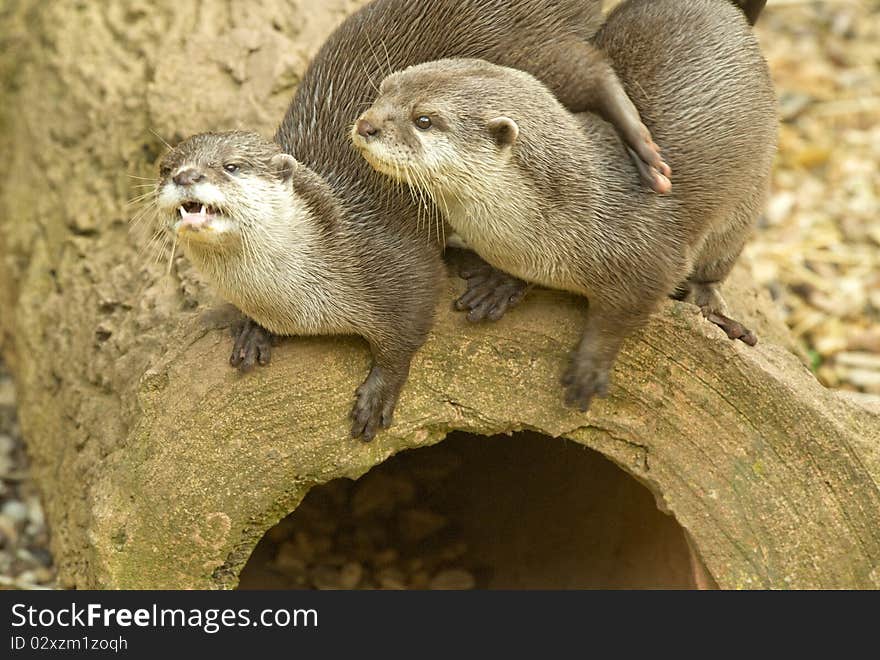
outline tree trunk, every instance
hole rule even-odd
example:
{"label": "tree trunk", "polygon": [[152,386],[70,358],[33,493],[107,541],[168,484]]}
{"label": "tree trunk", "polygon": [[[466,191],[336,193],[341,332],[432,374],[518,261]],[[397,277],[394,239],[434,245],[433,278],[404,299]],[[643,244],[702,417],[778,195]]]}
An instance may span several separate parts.
{"label": "tree trunk", "polygon": [[271,365],[243,377],[228,367],[230,311],[183,258],[158,265],[144,248],[149,231],[130,230],[128,201],[150,184],[163,144],[201,130],[250,127],[270,136],[308,59],[338,19],[360,3],[265,0],[246,4],[122,0],[112,3],[11,1],[0,11],[4,100],[0,107],[0,175],[2,349],[16,376],[22,426],[45,501],[62,582],[75,587],[229,587],[265,530],[296,507],[310,487],[341,476],[356,477],[400,450],[439,442],[453,428],[485,435],[525,428],[575,440],[604,454],[647,486],[684,529],[711,577],[722,587],[880,587],[880,413],[848,396],[823,389],[791,351],[792,341],[741,268],[725,293],[735,313],[758,331],[761,341],[755,349],[729,340],[689,305],[669,301],[646,329],[628,341],[614,371],[611,395],[585,415],[564,408],[558,378],[584,320],[584,300],[540,290],[498,324],[474,327],[448,309],[458,281],[450,279],[433,334],[415,361],[392,428],[368,446],[348,439],[346,418],[355,388],[366,372],[369,352],[357,339],[296,338],[276,347]]}

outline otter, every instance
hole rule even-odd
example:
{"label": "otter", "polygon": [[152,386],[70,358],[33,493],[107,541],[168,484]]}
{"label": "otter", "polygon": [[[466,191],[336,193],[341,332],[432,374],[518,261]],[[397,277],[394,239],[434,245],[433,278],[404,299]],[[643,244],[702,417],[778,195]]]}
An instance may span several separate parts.
{"label": "otter", "polygon": [[390,423],[399,392],[407,377],[412,356],[427,338],[443,273],[442,246],[432,231],[416,225],[421,206],[370,168],[351,147],[344,127],[354,122],[377,81],[395,69],[443,57],[477,57],[529,71],[542,78],[570,110],[596,109],[616,124],[650,186],[667,188],[669,169],[610,66],[588,41],[602,21],[599,0],[442,0],[424,4],[405,0],[377,0],[346,19],[324,44],[308,68],[272,142],[249,132],[207,133],[189,137],[168,153],[160,164],[157,196],[159,212],[190,260],[247,317],[235,333],[231,363],[243,369],[270,361],[270,334],[357,334],[367,339],[374,359],[369,375],[356,392],[350,433],[367,441]]}
{"label": "otter", "polygon": [[573,115],[560,104],[547,87],[528,73],[473,59],[451,59],[416,65],[384,78],[374,104],[364,112],[351,135],[356,147],[378,172],[415,186],[435,202],[453,229],[490,265],[530,282],[580,294],[589,299],[588,321],[563,380],[567,402],[587,411],[594,396],[605,396],[611,369],[624,338],[643,325],[664,296],[685,291],[708,319],[722,327],[730,337],[754,345],[755,335],[728,316],[718,286],[730,272],[765,202],[775,149],[777,122],[775,98],[768,68],[746,19],[731,4],[708,0],[628,0],[613,11],[594,40],[612,64],[676,171],[676,182],[669,196],[646,195],[619,139],[605,122],[591,114]]}

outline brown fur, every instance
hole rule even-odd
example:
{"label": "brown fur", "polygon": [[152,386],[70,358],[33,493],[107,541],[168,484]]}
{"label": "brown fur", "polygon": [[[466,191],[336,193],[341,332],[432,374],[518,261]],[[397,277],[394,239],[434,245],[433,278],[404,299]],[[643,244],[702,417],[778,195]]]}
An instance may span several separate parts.
{"label": "brown fur", "polygon": [[[309,67],[275,136],[275,142],[253,147],[254,134],[203,134],[189,139],[168,155],[159,189],[167,193],[169,218],[176,222],[174,201],[194,194],[181,186],[173,196],[169,182],[182,168],[197,167],[229,196],[229,208],[213,205],[221,222],[236,214],[233,233],[212,244],[216,231],[185,231],[180,242],[191,259],[208,274],[222,293],[266,329],[282,334],[348,332],[361,335],[369,342],[374,358],[373,370],[358,391],[351,433],[368,439],[389,422],[414,352],[422,345],[430,328],[442,269],[440,246],[433,232],[418,226],[419,204],[370,169],[350,146],[345,132],[374,93],[374,86],[392,70],[443,57],[477,57],[526,70],[542,77],[572,111],[597,106],[597,90],[612,89],[610,107],[620,110],[622,93],[619,83],[588,41],[601,21],[599,0],[437,0],[427,3],[404,0],[377,0],[347,19],[330,37]],[[245,340],[236,342],[232,363],[247,366],[267,359],[268,345],[252,324],[244,324]],[[248,198],[248,186],[258,184],[277,197],[285,191],[291,201],[267,207],[266,200]],[[232,174],[223,169],[237,160],[246,167]],[[636,139],[645,139],[637,116]],[[271,229],[272,241],[266,239],[264,229]],[[289,215],[294,204],[298,215]]]}
{"label": "brown fur", "polygon": [[[710,319],[725,312],[716,286],[728,275],[764,203],[776,141],[775,99],[767,67],[747,22],[728,4],[710,0],[629,0],[614,11],[594,41],[608,57],[676,171],[676,183],[670,196],[649,195],[642,187],[618,137],[596,116],[568,114],[541,83],[524,73],[474,60],[448,60],[417,66],[384,79],[378,101],[366,112],[376,132],[370,136],[352,136],[367,158],[378,170],[429,191],[461,237],[493,266],[530,281],[583,294],[591,301],[587,326],[565,378],[568,401],[586,409],[594,395],[605,393],[610,369],[625,337],[641,326],[664,297],[685,286]],[[427,115],[433,126],[422,131],[412,120]]]}

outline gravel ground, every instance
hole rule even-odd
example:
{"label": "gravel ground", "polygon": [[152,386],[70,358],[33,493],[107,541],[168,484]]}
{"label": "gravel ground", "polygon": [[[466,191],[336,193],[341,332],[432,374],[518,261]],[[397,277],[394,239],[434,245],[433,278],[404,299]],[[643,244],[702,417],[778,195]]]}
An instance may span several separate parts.
{"label": "gravel ground", "polygon": [[[780,151],[767,212],[754,241],[747,249],[757,280],[772,292],[787,322],[810,355],[818,377],[828,386],[880,395],[880,158],[880,4],[874,0],[770,0],[757,30],[776,83],[781,112]],[[327,486],[293,515],[271,530],[259,551],[266,557],[265,574],[291,587],[479,588],[480,571],[461,563],[466,551],[444,514],[432,509],[417,490],[431,484],[387,471],[374,473],[355,484],[340,481]],[[54,574],[43,513],[34,484],[27,479],[27,461],[15,415],[15,391],[11,379],[0,362],[0,588],[52,587]]]}
{"label": "gravel ground", "polygon": [[811,356],[818,378],[827,386],[880,395],[880,160],[876,152],[880,139],[880,4],[875,0],[843,0],[820,2],[797,0],[769,0],[767,9],[758,24],[758,34],[773,74],[780,103],[781,121],[779,151],[773,182],[773,192],[761,227],[746,252],[752,260],[757,281],[769,288],[779,305],[789,326]]}
{"label": "gravel ground", "polygon": [[240,588],[347,589],[469,589],[486,586],[487,571],[471,564],[467,559],[468,547],[454,518],[434,495],[444,492],[444,485],[460,465],[458,455],[433,447],[432,460],[429,465],[409,453],[401,454],[382,464],[357,481],[338,479],[312,490],[295,511],[270,530],[259,545],[242,575]]}
{"label": "gravel ground", "polygon": [[55,576],[51,555],[48,548],[48,532],[36,486],[28,477],[27,460],[15,411],[15,391],[12,379],[0,360],[0,588],[32,588],[52,586]]}

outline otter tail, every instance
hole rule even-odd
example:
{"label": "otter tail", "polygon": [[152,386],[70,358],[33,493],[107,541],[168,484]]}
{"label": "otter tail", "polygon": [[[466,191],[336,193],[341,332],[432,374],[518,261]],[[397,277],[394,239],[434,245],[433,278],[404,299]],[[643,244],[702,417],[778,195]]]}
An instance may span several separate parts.
{"label": "otter tail", "polygon": [[754,25],[763,9],[766,4],[766,0],[732,0],[744,13],[750,25]]}

